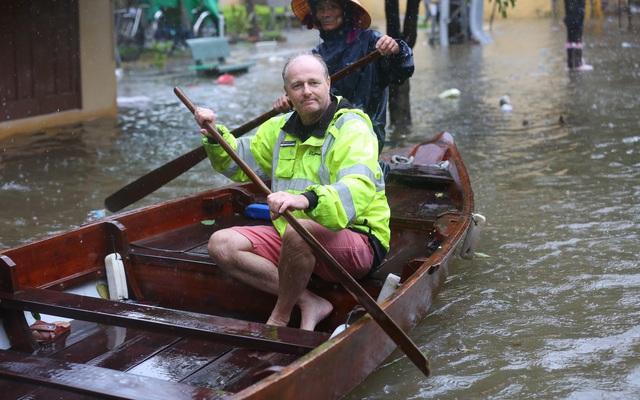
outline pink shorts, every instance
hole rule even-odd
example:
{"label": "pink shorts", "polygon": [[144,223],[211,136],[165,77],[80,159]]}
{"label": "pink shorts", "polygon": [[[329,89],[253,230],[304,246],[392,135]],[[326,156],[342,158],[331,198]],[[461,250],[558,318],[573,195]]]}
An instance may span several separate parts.
{"label": "pink shorts", "polygon": [[[372,248],[366,235],[346,229],[336,232],[312,221],[314,225],[314,236],[322,245],[355,280],[363,277],[371,270],[374,256]],[[267,259],[277,266],[282,246],[282,239],[274,226],[260,225],[259,226],[231,227],[251,241],[254,253]],[[330,268],[320,257],[316,257],[316,264],[314,268],[314,273],[329,282],[337,282],[332,273]]]}

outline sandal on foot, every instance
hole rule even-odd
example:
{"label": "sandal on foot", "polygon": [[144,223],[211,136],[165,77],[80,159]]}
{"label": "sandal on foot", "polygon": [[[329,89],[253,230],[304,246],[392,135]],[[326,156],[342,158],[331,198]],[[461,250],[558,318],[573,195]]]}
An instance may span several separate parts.
{"label": "sandal on foot", "polygon": [[43,322],[45,321],[38,320],[29,327],[34,337],[38,343],[50,342],[61,336],[64,333],[70,331],[70,323],[66,322],[59,321],[51,323]]}

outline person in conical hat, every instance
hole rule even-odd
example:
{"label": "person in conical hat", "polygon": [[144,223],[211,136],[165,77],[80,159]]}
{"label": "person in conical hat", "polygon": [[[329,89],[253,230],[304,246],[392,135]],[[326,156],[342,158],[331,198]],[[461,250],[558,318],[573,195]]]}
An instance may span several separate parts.
{"label": "person in conical hat", "polygon": [[[410,47],[403,41],[370,29],[371,17],[357,0],[293,0],[291,6],[296,17],[309,29],[318,29],[323,42],[314,48],[312,52],[320,55],[328,66],[331,75],[350,65],[377,49],[381,52],[382,57],[337,82],[332,83],[332,94],[346,97],[353,106],[362,110],[371,118],[381,151],[385,140],[386,114],[389,84],[401,85],[413,75],[414,69],[413,55]],[[288,99],[284,96],[275,102],[274,108],[282,113],[292,109]]]}
{"label": "person in conical hat", "polygon": [[[323,5],[321,1],[315,0],[292,0],[292,9],[297,18],[309,29],[328,29],[322,26],[322,21],[318,20],[317,15],[318,3],[321,3],[319,8],[330,7],[329,5]],[[351,22],[359,28],[364,29],[369,29],[371,22],[371,18],[368,13],[357,0],[333,0],[332,3],[337,3],[337,7],[341,8],[343,13],[343,17]]]}

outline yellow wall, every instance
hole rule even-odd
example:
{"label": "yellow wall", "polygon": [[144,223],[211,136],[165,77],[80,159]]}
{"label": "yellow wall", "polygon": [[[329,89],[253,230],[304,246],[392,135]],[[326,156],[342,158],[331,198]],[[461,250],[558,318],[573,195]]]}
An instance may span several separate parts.
{"label": "yellow wall", "polygon": [[[116,64],[114,52],[113,21],[113,13],[110,0],[80,0],[80,41],[81,61],[83,112],[87,117],[98,116],[117,116],[117,83],[115,74]],[[103,18],[106,14],[109,18]]]}
{"label": "yellow wall", "polygon": [[17,119],[0,123],[0,137],[7,137],[22,132],[30,132],[58,125],[63,125],[104,116],[117,116],[116,98],[117,94],[117,86],[115,74],[116,65],[113,49],[113,24],[111,0],[79,0],[79,7],[81,74],[82,109],[66,111],[29,118]]}

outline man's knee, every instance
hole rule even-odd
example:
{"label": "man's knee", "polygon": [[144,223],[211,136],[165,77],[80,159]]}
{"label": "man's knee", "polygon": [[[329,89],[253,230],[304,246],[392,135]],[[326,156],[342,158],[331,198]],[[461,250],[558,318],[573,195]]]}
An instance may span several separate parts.
{"label": "man's knee", "polygon": [[[301,256],[307,254],[311,255],[313,251],[306,242],[300,234],[290,225],[288,225],[285,230],[283,237],[283,248],[291,249],[297,254]],[[313,226],[308,220],[300,219],[298,221],[303,228],[312,236],[314,235]]]}
{"label": "man's knee", "polygon": [[236,235],[241,235],[232,229],[224,229],[219,231],[214,232],[211,236],[208,243],[208,252],[211,259],[218,264],[225,264],[230,258],[233,252],[238,251],[238,240]]}

